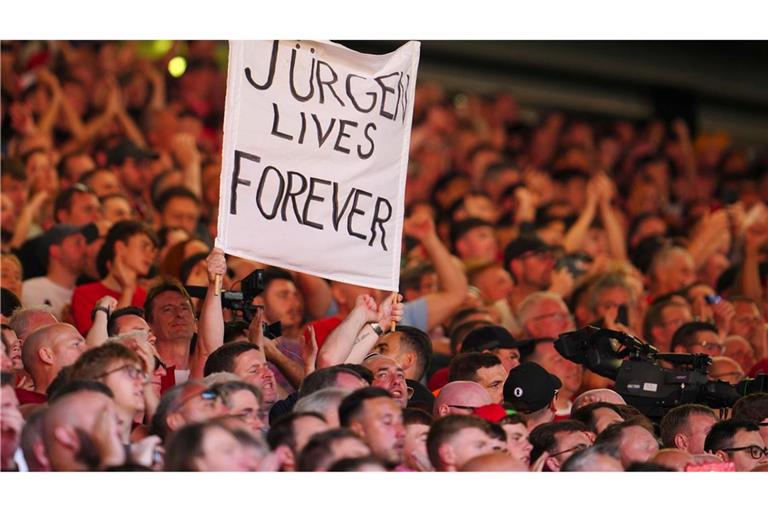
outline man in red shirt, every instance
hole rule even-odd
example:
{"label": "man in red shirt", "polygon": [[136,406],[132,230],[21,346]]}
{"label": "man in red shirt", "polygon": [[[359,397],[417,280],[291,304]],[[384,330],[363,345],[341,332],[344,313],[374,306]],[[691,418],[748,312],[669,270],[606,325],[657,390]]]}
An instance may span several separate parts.
{"label": "man in red shirt", "polygon": [[44,403],[47,388],[63,367],[73,364],[86,348],[85,340],[72,325],[61,323],[42,327],[29,335],[22,349],[22,359],[25,369],[30,375],[34,384],[33,391],[17,389],[16,393],[21,404],[32,403]]}

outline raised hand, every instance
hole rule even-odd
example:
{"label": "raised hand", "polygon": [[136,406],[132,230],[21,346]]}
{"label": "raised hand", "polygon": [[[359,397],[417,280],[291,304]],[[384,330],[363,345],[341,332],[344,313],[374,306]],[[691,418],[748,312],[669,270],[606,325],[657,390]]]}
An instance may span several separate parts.
{"label": "raised hand", "polygon": [[356,299],[353,311],[356,311],[364,315],[365,322],[375,322],[379,320],[379,314],[377,305],[374,298],[369,295],[359,295]]}
{"label": "raised hand", "polygon": [[216,275],[222,276],[226,274],[227,268],[225,255],[223,250],[215,247],[211,252],[206,259],[207,270],[208,272],[208,279],[210,284],[214,283]]}
{"label": "raised hand", "polygon": [[195,139],[191,134],[185,133],[178,133],[173,138],[171,144],[171,150],[178,162],[183,167],[188,167],[190,164],[199,163],[201,159],[201,155],[197,147]]}
{"label": "raised hand", "polygon": [[128,265],[126,265],[122,257],[118,256],[115,261],[112,271],[115,278],[122,290],[131,289],[135,289],[137,282],[138,276],[135,270],[131,269]]}
{"label": "raised hand", "polygon": [[437,236],[436,233],[434,222],[430,216],[424,213],[418,213],[404,220],[403,229],[404,233],[415,238],[421,242],[429,238]]}
{"label": "raised hand", "polygon": [[[378,317],[377,321],[385,332],[390,330],[393,322],[397,323],[401,321],[404,313],[404,306],[402,302],[402,295],[392,293],[385,299],[381,303],[378,308]],[[397,297],[397,301],[394,305],[395,297]]]}
{"label": "raised hand", "polygon": [[248,328],[248,340],[252,343],[256,344],[263,352],[265,349],[265,344],[266,338],[263,331],[264,316],[264,311],[263,307],[258,307]]}
{"label": "raised hand", "polygon": [[110,315],[116,308],[118,303],[117,299],[109,295],[106,295],[97,300],[94,307],[104,307],[108,309]]}

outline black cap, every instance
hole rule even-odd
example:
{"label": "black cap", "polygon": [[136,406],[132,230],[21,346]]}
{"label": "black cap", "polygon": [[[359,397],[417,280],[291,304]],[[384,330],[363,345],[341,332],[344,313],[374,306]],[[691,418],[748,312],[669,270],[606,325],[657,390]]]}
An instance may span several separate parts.
{"label": "black cap", "polygon": [[514,339],[507,329],[499,325],[490,325],[476,328],[469,333],[465,338],[462,344],[461,352],[481,352],[484,350],[492,350],[498,348],[518,348],[524,344],[525,340],[521,342]]}
{"label": "black cap", "polygon": [[90,244],[102,237],[101,236],[98,226],[94,223],[89,223],[82,227],[82,232],[86,239],[86,243]]}
{"label": "black cap", "polygon": [[38,256],[43,264],[47,267],[49,252],[50,247],[54,245],[60,245],[66,238],[75,234],[82,234],[82,228],[69,224],[56,224],[47,231],[41,236],[41,241],[39,247],[39,252]]}
{"label": "black cap", "polygon": [[150,159],[154,159],[159,157],[158,153],[144,148],[140,148],[128,139],[125,139],[107,151],[107,159],[108,165],[122,165],[127,157],[138,161]]}
{"label": "black cap", "polygon": [[522,412],[534,412],[547,407],[555,395],[557,390],[562,387],[562,383],[558,377],[548,372],[537,363],[526,362],[511,370],[504,385],[503,395],[504,399]]}
{"label": "black cap", "polygon": [[508,269],[511,261],[527,253],[548,252],[553,250],[553,247],[549,245],[536,236],[524,235],[512,240],[506,247],[504,253],[504,258],[505,268]]}

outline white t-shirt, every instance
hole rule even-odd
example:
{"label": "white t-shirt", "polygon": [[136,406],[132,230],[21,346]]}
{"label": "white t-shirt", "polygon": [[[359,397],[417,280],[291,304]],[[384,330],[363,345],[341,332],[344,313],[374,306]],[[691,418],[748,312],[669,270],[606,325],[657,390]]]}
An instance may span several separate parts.
{"label": "white t-shirt", "polygon": [[188,369],[186,370],[175,369],[175,384],[179,384],[184,383],[188,381],[190,376],[191,370]]}
{"label": "white t-shirt", "polygon": [[21,301],[24,306],[30,306],[49,305],[57,318],[61,320],[61,313],[64,306],[70,304],[74,289],[65,288],[55,283],[45,276],[25,280],[22,285],[22,296]]}

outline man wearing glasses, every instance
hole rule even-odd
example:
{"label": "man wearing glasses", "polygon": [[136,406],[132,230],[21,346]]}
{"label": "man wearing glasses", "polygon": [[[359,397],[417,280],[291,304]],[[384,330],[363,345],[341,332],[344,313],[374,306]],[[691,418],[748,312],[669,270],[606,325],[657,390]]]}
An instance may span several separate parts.
{"label": "man wearing glasses", "polygon": [[145,370],[143,361],[134,351],[119,343],[107,343],[98,347],[88,350],[79,357],[72,370],[72,379],[95,380],[103,383],[113,392],[116,411],[121,421],[121,441],[125,444],[129,444],[132,425],[144,423],[147,402],[157,402],[158,398],[154,393],[151,380]]}
{"label": "man wearing glasses", "polygon": [[732,419],[745,420],[757,424],[759,428],[759,431],[766,446],[768,446],[768,393],[762,392],[760,393],[753,393],[739,399],[734,405],[732,412]]}
{"label": "man wearing glasses", "polygon": [[751,471],[757,467],[768,464],[768,450],[763,439],[760,434],[758,425],[744,420],[732,419],[716,423],[712,428],[705,441],[705,451],[712,453],[725,462],[733,462],[737,471]]}
{"label": "man wearing glasses", "polygon": [[575,419],[539,425],[530,432],[529,440],[533,447],[530,457],[532,461],[536,461],[545,451],[547,455],[543,471],[558,472],[567,459],[573,455],[591,446],[594,441],[594,434],[590,432],[587,426]]}
{"label": "man wearing glasses", "polygon": [[672,352],[680,353],[705,354],[713,357],[722,355],[724,350],[723,342],[715,325],[707,322],[693,321],[682,325],[675,333],[672,338],[671,347]]}
{"label": "man wearing glasses", "polygon": [[215,388],[211,389],[200,380],[192,380],[175,386],[166,391],[162,397],[152,421],[152,432],[165,439],[173,432],[177,431],[186,424],[205,421],[209,419],[229,415],[229,408],[223,397]]}

